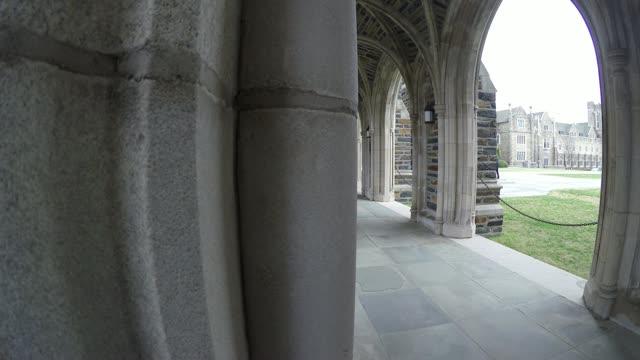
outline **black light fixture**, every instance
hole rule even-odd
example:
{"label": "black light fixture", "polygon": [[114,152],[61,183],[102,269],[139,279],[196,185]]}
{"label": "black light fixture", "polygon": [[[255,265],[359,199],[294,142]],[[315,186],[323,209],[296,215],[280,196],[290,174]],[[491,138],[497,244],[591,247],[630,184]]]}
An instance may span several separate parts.
{"label": "black light fixture", "polygon": [[436,118],[435,113],[433,106],[434,105],[428,104],[427,105],[424,110],[424,122],[428,124],[436,123],[435,122]]}

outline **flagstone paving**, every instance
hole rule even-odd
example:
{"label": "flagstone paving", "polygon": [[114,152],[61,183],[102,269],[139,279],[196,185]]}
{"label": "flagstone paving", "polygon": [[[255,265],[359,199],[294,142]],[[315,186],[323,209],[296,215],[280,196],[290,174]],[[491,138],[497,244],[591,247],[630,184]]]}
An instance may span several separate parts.
{"label": "flagstone paving", "polygon": [[354,360],[602,360],[640,360],[640,336],[610,321],[596,321],[585,308],[538,284],[449,239],[431,234],[427,230],[404,217],[375,202],[358,200],[357,278],[354,347]]}

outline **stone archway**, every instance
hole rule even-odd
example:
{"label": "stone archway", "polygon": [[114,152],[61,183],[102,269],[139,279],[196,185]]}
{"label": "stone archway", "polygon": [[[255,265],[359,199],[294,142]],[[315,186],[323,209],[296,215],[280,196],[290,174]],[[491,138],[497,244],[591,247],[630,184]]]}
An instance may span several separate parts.
{"label": "stone archway", "polygon": [[[640,144],[632,141],[632,134],[638,133],[640,120],[640,56],[636,50],[640,44],[640,24],[632,20],[640,15],[640,5],[630,1],[604,4],[591,0],[572,0],[583,17],[592,36],[598,58],[603,98],[603,181],[598,232],[591,273],[584,295],[585,303],[598,316],[606,318],[612,314],[623,313],[636,325],[640,324],[640,248],[640,161],[638,156]],[[489,1],[458,0],[451,2],[448,22],[443,31],[443,43],[449,46],[440,63],[445,68],[442,78],[443,96],[440,100],[444,107],[441,139],[444,143],[444,182],[440,185],[443,192],[443,234],[455,237],[470,237],[473,232],[473,205],[475,201],[475,169],[474,152],[476,117],[473,96],[480,55],[488,27],[501,2],[497,0]]]}
{"label": "stone archway", "polygon": [[[363,118],[362,129],[363,187],[362,192],[367,198],[378,201],[386,201],[393,200],[394,169],[393,162],[393,134],[392,123],[398,84],[402,78],[407,86],[408,98],[406,102],[409,109],[412,132],[411,141],[418,144],[419,136],[417,120],[420,115],[419,107],[427,101],[422,96],[431,94],[431,91],[423,91],[422,88],[433,89],[432,82],[434,71],[435,45],[430,42],[437,39],[433,34],[434,21],[418,2],[407,3],[399,2],[391,4],[377,0],[358,0],[357,5],[359,73],[360,113]],[[420,181],[418,172],[412,171],[412,194],[419,194]],[[417,212],[421,196],[412,196],[413,214]],[[372,159],[369,165],[366,160],[367,156]],[[416,156],[412,156],[412,162],[417,162]],[[426,34],[425,29],[429,30],[431,35]],[[414,152],[422,150],[414,148]]]}

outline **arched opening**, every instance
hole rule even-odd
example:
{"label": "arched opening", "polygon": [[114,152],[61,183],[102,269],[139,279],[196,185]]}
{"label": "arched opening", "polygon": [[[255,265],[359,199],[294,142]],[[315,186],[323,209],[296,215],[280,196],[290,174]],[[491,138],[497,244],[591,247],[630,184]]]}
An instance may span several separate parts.
{"label": "arched opening", "polygon": [[[483,50],[481,74],[487,68],[491,74],[491,80],[497,90],[494,135],[500,134],[501,142],[491,165],[481,163],[482,154],[480,150],[484,125],[478,115],[479,177],[486,168],[499,169],[500,179],[494,183],[490,178],[478,183],[478,208],[481,201],[498,200],[488,192],[490,183],[502,188],[500,196],[508,206],[503,204],[504,218],[499,220],[477,215],[476,224],[486,224],[486,228],[477,227],[477,231],[491,236],[492,240],[586,279],[589,273],[596,239],[601,177],[602,139],[603,132],[598,67],[593,41],[582,16],[571,1],[537,1],[503,0],[492,22]],[[584,226],[564,226],[559,224],[584,224]],[[545,17],[545,24],[542,28],[538,20]],[[546,221],[535,220],[518,212]]]}
{"label": "arched opening", "polygon": [[[425,5],[425,12],[432,15],[436,31],[427,31],[438,39],[433,58],[423,58],[432,68],[433,88],[428,91],[415,91],[410,99],[420,101],[410,115],[418,120],[413,139],[415,186],[412,213],[417,221],[442,237],[426,232],[422,228],[398,219],[386,209],[378,205],[367,207],[367,219],[358,219],[356,326],[356,353],[364,357],[401,358],[407,354],[397,344],[407,344],[414,354],[428,354],[432,351],[448,352],[450,348],[429,342],[432,329],[426,321],[436,319],[444,324],[457,317],[476,319],[458,323],[475,343],[487,350],[495,338],[510,339],[519,344],[518,349],[496,348],[489,350],[490,358],[515,358],[525,353],[535,358],[551,358],[563,352],[554,337],[546,338],[544,346],[537,346],[521,335],[524,327],[539,324],[540,317],[557,315],[560,307],[573,313],[566,316],[567,324],[592,328],[594,324],[580,324],[581,320],[593,319],[582,304],[583,293],[590,309],[609,307],[612,291],[601,285],[614,280],[615,266],[602,260],[600,271],[597,257],[588,280],[598,289],[592,292],[586,282],[553,266],[542,264],[512,250],[508,252],[487,240],[475,235],[476,231],[502,227],[502,213],[490,215],[496,201],[499,140],[496,119],[496,92],[489,73],[480,62],[484,39],[501,1],[456,0],[443,6],[438,2]],[[392,5],[373,0],[359,2],[375,10],[383,18],[390,17],[396,25],[411,29],[409,17],[396,18],[399,12],[410,9],[415,13],[417,2],[397,2]],[[508,312],[498,304],[508,304],[521,308],[533,303],[540,306],[538,315]],[[457,338],[454,348],[482,352],[471,342],[465,342],[450,328],[446,338]],[[605,257],[620,250],[600,236],[594,253],[606,254],[598,246],[606,246],[610,252]],[[371,110],[390,98],[370,97],[365,102]],[[479,179],[496,185],[489,191],[481,192]],[[423,311],[430,304],[438,305],[431,315],[425,315]],[[604,212],[600,211],[599,231],[606,227]],[[413,89],[422,82],[409,77],[408,86]],[[406,322],[402,315],[408,312],[414,316]],[[432,115],[436,120],[431,123],[423,122]],[[548,325],[552,334],[561,330]],[[362,336],[363,332],[380,336],[370,337]],[[397,52],[404,56],[404,49],[400,45]],[[609,316],[603,312],[596,311],[597,316]],[[513,328],[515,321],[523,327]],[[595,43],[602,49],[594,33]],[[544,140],[539,145],[545,150]],[[611,126],[603,120],[604,127]]]}
{"label": "arched opening", "polygon": [[[637,47],[637,36],[632,35],[638,26],[624,14],[637,14],[640,9],[629,4],[609,4],[603,7],[587,0],[572,0],[574,4],[584,19],[594,42],[597,56],[602,96],[602,131],[603,135],[602,168],[602,189],[596,242],[592,264],[583,294],[586,305],[597,316],[606,318],[619,312],[624,315],[617,320],[631,327],[637,326],[639,315],[637,304],[638,275],[633,275],[638,268],[637,252],[638,244],[637,236],[629,233],[626,224],[635,221],[631,214],[637,201],[629,192],[635,185],[632,156],[635,146],[631,141],[632,122],[637,115],[632,109],[637,107],[637,101],[634,97],[633,79],[639,71],[636,61],[637,54],[629,49]],[[481,49],[492,19],[501,1],[493,1],[476,4],[466,1],[455,2],[459,7],[460,17],[452,16],[448,36],[449,41],[467,45],[461,47],[468,50],[449,52],[447,66],[453,70],[445,76],[450,89],[445,91],[447,98],[470,99],[469,89],[474,88],[470,75],[477,73]],[[464,133],[475,126],[472,116],[457,116],[467,101],[463,101],[461,105],[447,105],[456,119],[465,119],[460,123],[454,123],[453,131]],[[463,197],[453,205],[455,223],[460,224],[457,214],[466,211],[468,204]],[[470,25],[464,32],[454,30],[464,24]],[[445,186],[445,198],[453,196]],[[466,73],[466,80],[460,79],[460,74]],[[457,146],[465,152],[464,147]],[[476,29],[470,32],[469,27]]]}

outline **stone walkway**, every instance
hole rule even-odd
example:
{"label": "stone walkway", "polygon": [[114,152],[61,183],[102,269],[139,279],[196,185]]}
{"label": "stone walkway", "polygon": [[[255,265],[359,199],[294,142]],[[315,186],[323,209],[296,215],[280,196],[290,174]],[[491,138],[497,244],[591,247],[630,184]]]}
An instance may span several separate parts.
{"label": "stone walkway", "polygon": [[[553,173],[544,173],[542,169],[540,173],[531,172],[503,171],[500,174],[500,178],[499,182],[503,187],[501,191],[501,197],[534,196],[545,195],[553,190],[564,189],[592,189],[601,187],[601,179],[595,179],[574,178],[558,176],[553,176]],[[595,174],[588,172],[584,172],[584,174]]]}
{"label": "stone walkway", "polygon": [[372,202],[358,200],[357,272],[354,359],[363,360],[473,360],[477,359],[516,360],[597,360],[640,359],[640,337],[611,322],[597,322],[585,308],[519,275],[473,251],[446,238],[435,236],[387,207]]}

